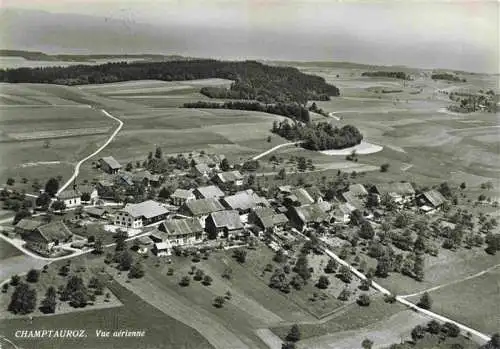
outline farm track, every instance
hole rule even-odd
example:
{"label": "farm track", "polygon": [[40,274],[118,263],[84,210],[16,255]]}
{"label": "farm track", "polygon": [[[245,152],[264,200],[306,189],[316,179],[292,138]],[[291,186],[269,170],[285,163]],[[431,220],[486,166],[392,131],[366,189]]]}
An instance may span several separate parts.
{"label": "farm track", "polygon": [[105,110],[101,108],[101,112],[108,117],[116,121],[118,121],[119,125],[111,135],[107,141],[98,149],[94,152],[81,160],[76,164],[74,173],[63,186],[62,185],[57,194],[58,194],[65,190],[77,177],[81,166],[84,162],[93,157],[99,153],[111,143],[111,142],[116,136],[122,128],[124,124],[121,120],[110,114]]}

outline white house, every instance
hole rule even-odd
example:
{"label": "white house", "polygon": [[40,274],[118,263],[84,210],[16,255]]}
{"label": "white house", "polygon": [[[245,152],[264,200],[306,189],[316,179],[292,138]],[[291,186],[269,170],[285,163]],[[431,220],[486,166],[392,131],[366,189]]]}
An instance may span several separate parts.
{"label": "white house", "polygon": [[148,200],[138,204],[128,204],[116,214],[114,224],[120,227],[137,229],[161,221],[165,219],[168,213],[167,209],[158,203],[152,200]]}
{"label": "white house", "polygon": [[68,189],[70,190],[65,190],[58,194],[57,197],[59,200],[63,201],[65,205],[67,208],[71,208],[76,207],[81,205],[81,194],[79,191],[72,189]]}

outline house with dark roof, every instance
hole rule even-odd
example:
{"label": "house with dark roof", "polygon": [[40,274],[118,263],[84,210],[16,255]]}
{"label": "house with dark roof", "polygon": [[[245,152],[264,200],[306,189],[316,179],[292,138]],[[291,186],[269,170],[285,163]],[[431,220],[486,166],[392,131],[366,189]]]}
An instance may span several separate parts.
{"label": "house with dark roof", "polygon": [[253,224],[257,226],[263,230],[272,230],[276,227],[282,227],[286,226],[289,220],[284,213],[278,213],[273,209],[269,207],[257,207],[253,208],[249,214],[248,219],[249,223]]}
{"label": "house with dark roof", "polygon": [[97,207],[94,206],[90,207],[86,207],[82,210],[91,217],[102,219],[106,217],[109,213],[108,209],[104,207]]}
{"label": "house with dark roof", "polygon": [[299,229],[302,229],[309,226],[313,226],[325,222],[329,222],[330,217],[328,213],[324,211],[323,205],[317,204],[306,205],[302,206],[294,206],[290,207],[287,213],[289,219],[292,225]]}
{"label": "house with dark roof", "polygon": [[368,192],[362,184],[354,184],[349,186],[348,191],[342,193],[342,198],[349,204],[355,207],[356,209],[361,210],[365,208],[365,205],[368,194]]}
{"label": "house with dark roof", "polygon": [[175,190],[175,191],[170,197],[174,205],[181,206],[188,201],[195,200],[196,198],[195,194],[190,190],[180,189],[180,188]]}
{"label": "house with dark roof", "polygon": [[135,204],[128,204],[116,214],[114,224],[121,227],[138,229],[148,225],[153,224],[165,219],[168,214],[168,210],[159,203],[152,200],[148,200],[141,203]]}
{"label": "house with dark roof", "polygon": [[107,156],[109,157],[104,157],[100,159],[99,160],[99,164],[101,169],[106,172],[110,174],[112,174],[116,173],[120,170],[122,166],[120,165],[118,161],[111,156]]}
{"label": "house with dark roof", "polygon": [[215,239],[219,237],[227,238],[236,236],[240,234],[244,231],[244,226],[241,220],[238,212],[234,210],[229,210],[225,211],[220,211],[211,213],[206,219],[205,226],[209,239]]}
{"label": "house with dark roof", "polygon": [[217,199],[221,198],[225,196],[225,194],[218,186],[214,185],[209,185],[211,186],[206,186],[195,188],[194,193],[197,199],[210,199],[214,198]]}
{"label": "house with dark roof", "polygon": [[149,185],[157,186],[159,185],[161,180],[161,176],[157,174],[153,174],[148,170],[142,170],[132,174],[132,182],[135,184],[142,184],[146,186],[151,186]]}
{"label": "house with dark roof", "polygon": [[240,171],[235,170],[233,171],[229,171],[217,173],[212,179],[213,182],[221,187],[226,188],[233,186],[234,186],[238,187],[243,185],[244,176],[239,172]]}
{"label": "house with dark roof", "polygon": [[233,195],[227,196],[221,199],[221,203],[228,209],[233,210],[237,210],[240,214],[247,213],[253,208],[258,207],[266,207],[270,206],[269,202],[264,198],[255,193],[252,189],[244,190]]}
{"label": "house with dark roof", "polygon": [[202,242],[204,235],[204,229],[203,227],[197,218],[189,218],[185,219],[174,219],[168,220],[160,224],[158,229],[163,232],[167,233],[167,238],[172,246],[177,246],[190,245]]}
{"label": "house with dark roof", "polygon": [[290,194],[285,197],[284,202],[286,206],[297,206],[310,205],[314,203],[315,202],[314,198],[310,195],[306,189],[302,188],[296,188],[291,190]]}
{"label": "house with dark roof", "polygon": [[201,199],[188,201],[180,208],[179,212],[184,215],[196,217],[206,216],[214,212],[220,211],[224,210],[224,206],[215,198],[210,198],[208,199]]}
{"label": "house with dark roof", "polygon": [[102,179],[97,182],[96,188],[98,193],[98,197],[104,198],[107,199],[113,199],[114,197],[114,192],[113,188],[114,184],[112,180],[106,179]]}
{"label": "house with dark roof", "polygon": [[55,251],[58,245],[70,241],[73,234],[63,222],[59,221],[55,221],[38,227],[32,231],[23,235],[23,238],[26,242],[27,247],[32,250],[45,255],[50,254]]}
{"label": "house with dark roof", "polygon": [[404,203],[412,201],[415,197],[415,191],[413,187],[410,183],[406,182],[397,182],[393,183],[389,183],[377,184],[374,187],[375,192],[380,195],[388,195],[393,198],[396,203]]}
{"label": "house with dark roof", "polygon": [[45,224],[41,221],[30,218],[22,218],[14,227],[14,232],[18,234],[23,235],[31,232],[37,228]]}
{"label": "house with dark roof", "polygon": [[357,209],[357,208],[349,203],[343,203],[334,208],[331,215],[334,219],[334,223],[339,224],[348,224],[350,221],[351,213]]}
{"label": "house with dark roof", "polygon": [[438,191],[433,189],[434,190],[429,190],[424,192],[420,195],[417,198],[419,206],[423,207],[424,206],[428,206],[433,209],[438,209],[444,204],[446,200],[442,194]]}
{"label": "house with dark roof", "polygon": [[133,174],[129,172],[125,171],[119,171],[121,172],[117,172],[115,178],[114,176],[114,180],[117,185],[124,186],[132,186],[135,184]]}

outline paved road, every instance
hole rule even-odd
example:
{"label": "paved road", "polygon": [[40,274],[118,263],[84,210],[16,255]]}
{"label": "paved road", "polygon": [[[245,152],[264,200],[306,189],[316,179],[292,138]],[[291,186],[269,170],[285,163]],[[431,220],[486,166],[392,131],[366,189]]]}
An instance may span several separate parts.
{"label": "paved road", "polygon": [[120,124],[118,126],[106,142],[98,149],[94,152],[78,162],[75,167],[74,173],[63,186],[62,185],[57,193],[58,194],[64,190],[75,180],[79,173],[80,167],[84,162],[93,157],[103,150],[116,136],[123,126],[123,122],[119,119],[113,116],[103,109],[101,109],[101,112],[108,117],[116,121]]}

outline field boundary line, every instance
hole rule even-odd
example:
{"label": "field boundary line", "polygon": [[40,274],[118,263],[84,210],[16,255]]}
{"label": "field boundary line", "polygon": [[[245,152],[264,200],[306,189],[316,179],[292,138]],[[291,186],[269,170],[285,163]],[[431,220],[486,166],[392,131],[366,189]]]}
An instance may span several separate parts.
{"label": "field boundary line", "polygon": [[430,292],[438,290],[442,288],[450,286],[459,283],[470,280],[483,275],[499,267],[500,267],[500,263],[490,267],[472,275],[443,284],[432,287],[412,294],[402,295],[398,297],[404,298],[408,298],[421,295],[427,292]]}
{"label": "field boundary line", "polygon": [[75,169],[73,174],[63,186],[58,190],[57,195],[66,189],[77,177],[81,166],[84,162],[93,157],[99,153],[108,146],[122,128],[124,124],[121,120],[107,112],[106,110],[102,109],[100,111],[105,115],[110,118],[118,122],[119,124],[118,126],[105,143],[94,152],[81,160],[75,165]]}

